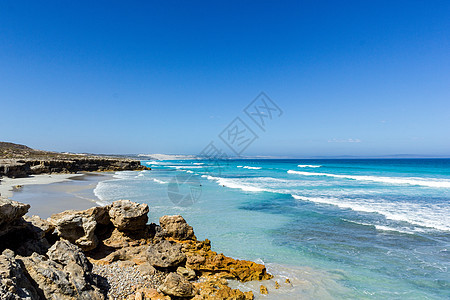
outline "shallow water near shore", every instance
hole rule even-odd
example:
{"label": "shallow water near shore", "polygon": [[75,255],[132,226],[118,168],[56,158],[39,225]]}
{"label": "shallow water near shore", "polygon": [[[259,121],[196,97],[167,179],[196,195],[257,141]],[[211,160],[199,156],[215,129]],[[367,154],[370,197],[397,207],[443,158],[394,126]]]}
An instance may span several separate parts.
{"label": "shallow water near shore", "polygon": [[[92,207],[98,205],[98,199],[94,193],[94,189],[100,181],[112,178],[112,174],[104,173],[88,173],[84,174],[77,174],[67,175],[58,181],[57,175],[37,175],[35,184],[29,184],[28,180],[16,181],[25,185],[20,188],[15,190],[10,199],[31,205],[27,215],[37,215],[45,219],[49,217],[53,214],[72,209],[77,210],[84,210]],[[56,177],[55,182],[48,183],[48,176]],[[16,182],[15,179],[11,182]]]}
{"label": "shallow water near shore", "polygon": [[[94,192],[104,204],[120,199],[127,199],[150,204],[150,221],[155,222],[164,214],[181,214],[194,228],[198,239],[211,239],[213,249],[233,257],[264,262],[276,279],[264,283],[269,289],[268,299],[346,299],[350,298],[369,299],[442,299],[450,297],[450,159],[390,159],[386,160],[231,160],[212,166],[206,161],[144,161],[153,171],[129,172],[116,172],[114,179],[100,182]],[[259,283],[234,283],[233,286],[259,294]],[[275,290],[275,280],[279,282],[280,288]],[[286,278],[291,279],[291,284],[284,284]]]}

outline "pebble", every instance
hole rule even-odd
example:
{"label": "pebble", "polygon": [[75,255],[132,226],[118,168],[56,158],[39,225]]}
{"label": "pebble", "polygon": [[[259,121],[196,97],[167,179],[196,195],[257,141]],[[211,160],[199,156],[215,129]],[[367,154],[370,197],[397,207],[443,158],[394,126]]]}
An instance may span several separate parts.
{"label": "pebble", "polygon": [[168,273],[158,271],[153,275],[142,276],[136,266],[120,266],[118,262],[114,262],[108,265],[93,265],[92,273],[96,275],[97,283],[100,288],[105,292],[107,299],[114,300],[123,299],[135,293],[136,289],[141,288],[158,288],[164,281]]}

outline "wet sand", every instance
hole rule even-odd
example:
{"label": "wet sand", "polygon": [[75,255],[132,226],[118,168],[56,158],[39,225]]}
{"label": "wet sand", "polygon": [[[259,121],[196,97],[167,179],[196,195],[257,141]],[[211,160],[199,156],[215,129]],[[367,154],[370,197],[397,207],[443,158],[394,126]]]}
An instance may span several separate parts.
{"label": "wet sand", "polygon": [[[72,209],[77,210],[83,210],[94,206],[98,206],[97,201],[99,200],[95,195],[93,191],[100,181],[112,179],[113,173],[85,173],[83,174],[75,174],[37,175],[26,178],[11,179],[7,178],[3,179],[0,185],[0,191],[3,196],[9,196],[10,199],[32,205],[27,215],[37,215],[44,219],[49,217],[52,214]],[[18,184],[22,187],[15,188]]]}

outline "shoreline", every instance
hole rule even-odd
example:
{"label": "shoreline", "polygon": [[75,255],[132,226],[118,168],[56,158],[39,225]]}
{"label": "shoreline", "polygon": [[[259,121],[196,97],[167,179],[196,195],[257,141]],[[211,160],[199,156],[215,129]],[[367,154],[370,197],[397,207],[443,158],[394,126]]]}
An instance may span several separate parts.
{"label": "shoreline", "polygon": [[49,174],[33,175],[23,178],[10,178],[4,177],[0,179],[0,195],[19,202],[31,205],[28,215],[37,215],[43,218],[50,217],[52,214],[67,210],[84,210],[95,206],[99,206],[100,199],[94,194],[94,190],[99,182],[112,179],[115,172],[86,172],[77,174]]}
{"label": "shoreline", "polygon": [[[67,201],[61,201],[61,191],[72,194],[66,187],[73,186],[75,191],[88,190],[92,193],[94,186],[102,180],[110,178],[113,174],[81,174],[71,178],[60,176],[56,179],[47,177],[32,177],[27,181],[21,180],[25,185],[21,191],[12,191],[12,198],[26,194],[36,197],[32,189],[50,190],[57,187],[58,200],[67,208],[61,211],[52,205],[50,209],[59,212],[44,220],[42,215],[31,217],[30,204],[0,197],[0,281],[10,283],[0,289],[0,298],[15,299],[22,295],[28,295],[32,299],[49,299],[55,296],[66,299],[188,299],[209,299],[218,293],[221,299],[255,299],[253,291],[241,291],[228,286],[227,280],[266,282],[273,277],[262,264],[244,260],[237,260],[211,250],[211,241],[197,239],[191,226],[180,215],[160,216],[159,223],[148,224],[149,205],[123,200],[115,201],[108,205],[92,207],[92,201],[85,201],[91,208],[84,210],[68,210]],[[7,190],[20,180],[10,180],[3,187]],[[261,284],[261,294],[267,294],[267,288]],[[40,196],[45,200],[49,198]]]}
{"label": "shoreline", "polygon": [[[0,191],[7,191],[11,200],[32,205],[28,211],[27,216],[35,215],[45,220],[52,215],[71,210],[81,211],[90,209],[96,206],[100,206],[98,197],[94,194],[94,190],[99,182],[113,179],[115,172],[87,172],[79,174],[55,174],[33,175],[27,178],[3,178],[0,182]],[[228,284],[232,289],[237,289],[243,292],[252,292],[257,300],[261,297],[269,299],[290,299],[295,294],[300,292],[311,299],[318,295],[325,297],[331,296],[322,286],[321,281],[326,281],[329,285],[339,289],[334,280],[323,272],[305,267],[290,266],[272,263],[266,265],[268,270],[274,277],[268,280],[260,281],[239,282],[239,280],[230,280]],[[262,284],[270,290],[269,294],[262,296],[259,289]],[[116,266],[114,270],[122,270]],[[14,187],[21,184],[19,189]]]}

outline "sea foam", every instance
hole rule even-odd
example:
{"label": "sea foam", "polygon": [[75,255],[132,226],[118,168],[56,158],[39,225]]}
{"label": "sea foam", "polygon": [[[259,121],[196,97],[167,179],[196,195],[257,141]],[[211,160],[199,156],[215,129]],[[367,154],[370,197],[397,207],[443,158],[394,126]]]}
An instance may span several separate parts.
{"label": "sea foam", "polygon": [[[450,220],[448,217],[450,214],[450,209],[447,207],[442,207],[438,205],[429,205],[427,206],[416,203],[406,202],[390,202],[381,200],[377,201],[372,201],[368,199],[349,199],[344,197],[340,198],[330,197],[311,197],[292,194],[293,199],[323,204],[333,205],[343,209],[349,209],[360,212],[369,213],[377,213],[382,215],[387,219],[399,222],[405,222],[417,226],[432,228],[444,231],[450,231]],[[423,231],[420,227],[415,231]],[[380,225],[374,225],[375,226],[380,226],[377,228],[381,229]]]}
{"label": "sea foam", "polygon": [[245,166],[243,166],[239,165],[239,166],[236,167],[238,168],[242,168],[247,169],[258,170],[262,168],[260,167]]}
{"label": "sea foam", "polygon": [[220,185],[230,188],[237,189],[241,189],[242,191],[253,192],[262,192],[267,190],[254,186],[254,185],[242,183],[242,180],[238,179],[225,178],[219,177],[215,177],[207,175],[200,176],[216,182]]}
{"label": "sea foam", "polygon": [[346,175],[325,173],[311,172],[298,171],[292,170],[288,170],[287,173],[308,176],[324,176],[337,178],[357,180],[364,181],[369,181],[386,183],[391,184],[403,184],[424,186],[438,188],[450,188],[450,180],[433,178],[402,177],[387,177],[377,176],[355,175]]}
{"label": "sea foam", "polygon": [[320,165],[298,165],[298,167],[303,168],[319,168],[322,166]]}

